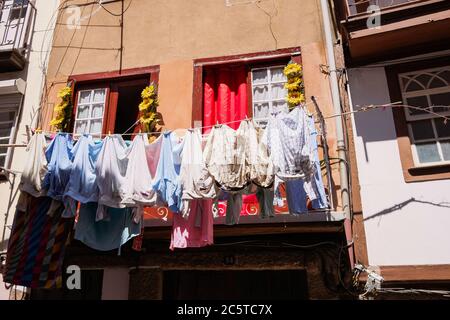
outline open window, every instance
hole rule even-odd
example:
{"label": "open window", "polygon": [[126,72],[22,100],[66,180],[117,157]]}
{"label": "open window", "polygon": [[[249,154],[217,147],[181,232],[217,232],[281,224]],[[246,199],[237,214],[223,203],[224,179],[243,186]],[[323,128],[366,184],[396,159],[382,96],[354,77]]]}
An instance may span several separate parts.
{"label": "open window", "polygon": [[136,132],[140,129],[137,121],[139,117],[139,111],[138,106],[141,101],[141,91],[152,82],[157,84],[159,70],[156,68],[148,68],[144,70],[141,69],[124,71],[122,75],[117,75],[117,73],[107,73],[99,75],[94,74],[73,76],[68,79],[74,81],[74,99],[73,122],[73,133],[77,136],[84,134],[91,134],[99,138],[101,134],[112,133]]}

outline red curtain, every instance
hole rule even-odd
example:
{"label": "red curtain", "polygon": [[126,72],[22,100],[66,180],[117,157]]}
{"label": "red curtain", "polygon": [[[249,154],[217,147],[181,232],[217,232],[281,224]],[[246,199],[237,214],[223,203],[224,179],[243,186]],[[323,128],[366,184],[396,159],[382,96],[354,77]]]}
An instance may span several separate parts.
{"label": "red curtain", "polygon": [[236,130],[239,126],[239,120],[245,119],[247,115],[247,72],[245,66],[237,67],[225,67],[205,69],[204,90],[203,121],[204,133],[208,133],[213,125],[217,123],[224,123],[232,121],[236,121],[227,125]]}

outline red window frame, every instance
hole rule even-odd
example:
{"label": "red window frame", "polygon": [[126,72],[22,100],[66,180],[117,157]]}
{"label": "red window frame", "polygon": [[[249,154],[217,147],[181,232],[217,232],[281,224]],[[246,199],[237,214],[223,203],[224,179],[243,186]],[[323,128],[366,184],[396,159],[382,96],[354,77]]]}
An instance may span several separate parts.
{"label": "red window frame", "polygon": [[247,110],[249,118],[253,116],[252,94],[251,75],[251,69],[259,67],[267,67],[282,63],[287,63],[291,60],[301,65],[302,64],[301,51],[301,47],[291,47],[293,48],[288,48],[270,51],[236,55],[199,59],[194,60],[193,100],[192,117],[192,125],[194,128],[199,121],[203,124],[203,98],[204,70],[209,66],[217,66],[224,65],[228,66],[237,65],[245,65],[247,68],[247,93],[248,101]]}
{"label": "red window frame", "polygon": [[[72,95],[73,107],[70,129],[71,133],[74,129],[74,124],[76,116],[79,91],[100,88],[107,88],[103,118],[102,135],[109,132],[113,133],[115,128],[117,108],[119,97],[119,87],[129,86],[137,84],[148,84],[152,82],[158,85],[159,79],[159,66],[149,66],[151,67],[135,68],[118,71],[84,74],[70,76],[68,80],[72,87],[73,97]],[[137,124],[132,132],[138,132],[141,126]]]}

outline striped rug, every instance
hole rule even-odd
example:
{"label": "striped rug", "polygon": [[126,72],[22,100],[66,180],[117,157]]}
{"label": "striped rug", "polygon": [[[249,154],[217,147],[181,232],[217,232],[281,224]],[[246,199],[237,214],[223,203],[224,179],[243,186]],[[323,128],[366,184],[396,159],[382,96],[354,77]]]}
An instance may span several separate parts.
{"label": "striped rug", "polygon": [[[8,244],[8,248],[6,260],[6,270],[4,276],[4,282],[17,285],[34,288],[51,288],[60,287],[62,274],[61,271],[65,249],[68,242],[70,233],[73,229],[73,218],[62,218],[61,215],[64,209],[62,205],[56,207],[56,210],[51,210],[51,214],[48,214],[53,199],[46,197],[42,197],[36,198],[28,195],[26,210],[25,212],[17,210],[15,214],[11,235]],[[54,203],[52,209],[55,208]]]}

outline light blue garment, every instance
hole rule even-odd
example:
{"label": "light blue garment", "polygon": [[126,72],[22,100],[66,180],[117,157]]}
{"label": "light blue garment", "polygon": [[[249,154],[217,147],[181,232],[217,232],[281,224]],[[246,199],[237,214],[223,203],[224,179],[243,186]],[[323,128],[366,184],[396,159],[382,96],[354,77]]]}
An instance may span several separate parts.
{"label": "light blue garment", "polygon": [[[313,209],[322,209],[327,208],[328,204],[324,188],[318,154],[317,133],[313,117],[309,117],[308,124],[310,131],[310,145],[312,152],[315,169],[311,185],[316,196],[312,200],[312,205]],[[306,201],[308,194],[305,187],[306,184],[304,179],[300,179],[298,180],[286,181],[286,196],[290,213],[296,214],[308,212]]]}
{"label": "light blue garment", "polygon": [[64,197],[70,197],[73,199],[82,203],[93,202],[98,202],[98,187],[96,181],[96,177],[95,164],[102,146],[102,141],[95,142],[91,135],[82,135],[78,140],[72,151],[74,157],[69,180]]}
{"label": "light blue garment", "polygon": [[179,178],[180,166],[181,162],[180,157],[184,143],[176,144],[176,135],[170,132],[163,132],[163,139],[156,173],[152,187],[158,193],[158,197],[164,202],[165,202],[170,210],[174,212],[180,212],[182,205],[182,191]]}
{"label": "light blue garment", "polygon": [[44,179],[43,187],[47,190],[47,196],[62,202],[62,198],[69,180],[72,164],[73,154],[72,156],[73,141],[71,135],[64,133],[58,133],[48,146],[45,152],[45,154],[48,164],[48,171]]}
{"label": "light blue garment", "polygon": [[325,191],[321,172],[321,168],[318,154],[317,135],[318,135],[315,124],[314,119],[311,115],[308,120],[309,127],[310,131],[310,141],[311,147],[313,151],[313,158],[314,164],[316,169],[314,173],[313,187],[315,191],[318,196],[315,200],[312,200],[312,204],[314,209],[324,208],[328,207],[328,203]]}
{"label": "light blue garment", "polygon": [[95,221],[97,208],[98,204],[91,202],[86,204],[82,204],[80,207],[78,220],[76,225],[74,238],[82,242],[86,245],[96,250],[105,251],[113,250],[119,248],[128,241],[134,237],[140,234],[142,223],[141,219],[138,224],[133,221],[133,208],[126,208],[120,209],[107,207],[109,219],[108,221],[103,220],[99,221]]}

